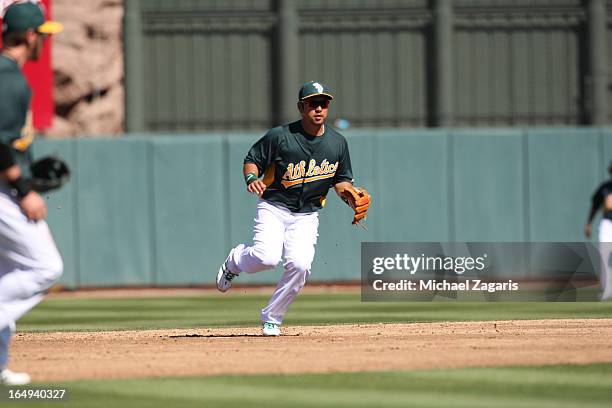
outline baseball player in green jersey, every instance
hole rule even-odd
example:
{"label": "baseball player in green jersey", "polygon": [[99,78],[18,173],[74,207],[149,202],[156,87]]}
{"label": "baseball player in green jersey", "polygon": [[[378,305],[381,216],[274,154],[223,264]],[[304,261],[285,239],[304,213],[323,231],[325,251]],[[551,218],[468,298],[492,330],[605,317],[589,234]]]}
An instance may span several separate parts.
{"label": "baseball player in green jersey", "polygon": [[284,272],[268,304],[260,313],[265,336],[280,336],[280,326],[288,308],[304,285],[311,270],[318,233],[318,210],[324,206],[328,191],[332,186],[340,196],[345,189],[352,188],[353,177],[348,146],[344,136],[325,124],[330,104],[334,97],[328,87],[319,82],[306,82],[300,89],[297,106],[301,116],[300,120],[271,129],[251,147],[244,161],[243,171],[248,192],[259,195],[252,247],[240,244],[232,249],[217,273],[217,287],[222,293],[230,289],[232,280],[244,272],[254,273],[273,268],[283,259]]}
{"label": "baseball player in green jersey", "polygon": [[[599,226],[598,231],[599,249],[601,258],[601,263],[600,280],[602,289],[601,300],[612,300],[612,178],[610,178],[599,186],[592,196],[592,202],[587,221],[584,227],[584,234],[588,239],[592,233],[592,224],[593,220],[601,208],[602,216]],[[612,161],[608,167],[608,171],[611,177],[612,177]]]}
{"label": "baseball player in green jersey", "polygon": [[44,293],[62,274],[63,262],[45,220],[47,208],[43,198],[30,187],[30,147],[33,137],[29,111],[31,91],[20,69],[26,61],[38,59],[45,37],[62,29],[61,24],[45,20],[39,5],[29,2],[9,5],[3,18],[3,48],[0,57],[0,382],[9,385],[29,384],[30,378],[26,373],[17,373],[7,369],[9,343],[17,320],[41,301]]}

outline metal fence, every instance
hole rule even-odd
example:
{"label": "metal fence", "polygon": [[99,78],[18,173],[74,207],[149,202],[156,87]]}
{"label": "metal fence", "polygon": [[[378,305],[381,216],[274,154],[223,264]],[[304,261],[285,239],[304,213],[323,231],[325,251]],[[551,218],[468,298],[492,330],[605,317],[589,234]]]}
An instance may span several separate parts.
{"label": "metal fence", "polygon": [[296,90],[302,82],[317,78],[336,90],[337,99],[330,113],[332,120],[344,118],[354,127],[371,127],[597,125],[612,123],[612,1],[608,0],[452,0],[318,0],[216,0],[131,0],[126,2],[125,25],[126,39],[127,131],[198,131],[266,128],[296,117]]}

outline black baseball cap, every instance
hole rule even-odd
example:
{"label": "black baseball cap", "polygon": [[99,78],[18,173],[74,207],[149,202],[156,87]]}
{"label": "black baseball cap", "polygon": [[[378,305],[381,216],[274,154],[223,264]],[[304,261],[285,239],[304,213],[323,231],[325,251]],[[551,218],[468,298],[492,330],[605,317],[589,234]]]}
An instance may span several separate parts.
{"label": "black baseball cap", "polygon": [[60,23],[52,21],[46,21],[44,15],[43,11],[39,5],[28,1],[28,2],[15,3],[8,7],[2,19],[2,33],[17,32],[25,32],[31,29],[44,34],[53,34],[61,32],[64,26]]}
{"label": "black baseball cap", "polygon": [[320,82],[314,81],[310,81],[303,84],[299,91],[299,97],[298,95],[299,100],[303,100],[311,97],[321,95],[326,97],[330,99],[330,100],[334,98],[330,88]]}

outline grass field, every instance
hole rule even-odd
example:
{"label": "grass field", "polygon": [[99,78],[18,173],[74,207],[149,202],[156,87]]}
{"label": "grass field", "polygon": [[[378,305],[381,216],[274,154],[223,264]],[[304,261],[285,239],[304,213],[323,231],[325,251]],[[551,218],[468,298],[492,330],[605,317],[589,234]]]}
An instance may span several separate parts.
{"label": "grass field", "polygon": [[[222,295],[211,294],[199,296],[147,298],[104,299],[59,298],[46,300],[25,316],[19,323],[20,331],[82,331],[147,329],[160,328],[216,327],[227,326],[251,326],[259,324],[259,311],[267,303],[268,295],[245,295],[233,294]],[[331,294],[301,294],[291,308],[285,321],[287,325],[326,324],[345,323],[464,321],[563,318],[589,318],[612,317],[612,302],[575,302],[571,303],[521,302],[486,303],[459,302],[361,303],[359,294],[345,293]]]}
{"label": "grass field", "polygon": [[[403,372],[323,374],[317,375],[271,375],[164,378],[112,381],[84,381],[49,384],[54,387],[66,387],[70,394],[66,403],[50,402],[48,406],[56,407],[62,405],[87,408],[102,407],[305,407],[457,407],[473,408],[526,407],[582,408],[609,407],[612,396],[612,364],[596,364],[583,366],[568,365],[536,367],[476,368],[444,370],[423,370]],[[17,402],[14,407],[41,407],[45,404]]]}
{"label": "grass field", "polygon": [[[78,381],[36,385],[68,388],[70,394],[67,402],[32,403],[0,401],[0,405],[20,407],[62,406],[77,407],[247,407],[251,406],[282,407],[326,406],[331,407],[551,407],[608,407],[612,401],[612,364],[480,368],[364,373],[353,373],[155,378],[124,380]],[[192,328],[208,326],[254,326],[258,324],[259,309],[266,303],[267,295],[244,295],[239,293],[221,296],[214,294],[178,297],[110,299],[57,298],[46,300],[20,321],[19,330],[28,332],[170,328]],[[302,294],[292,306],[285,324],[293,325],[371,322],[416,322],[564,318],[599,318],[612,316],[612,303],[362,303],[358,294],[338,293],[334,294]],[[275,356],[262,364],[274,364]]]}

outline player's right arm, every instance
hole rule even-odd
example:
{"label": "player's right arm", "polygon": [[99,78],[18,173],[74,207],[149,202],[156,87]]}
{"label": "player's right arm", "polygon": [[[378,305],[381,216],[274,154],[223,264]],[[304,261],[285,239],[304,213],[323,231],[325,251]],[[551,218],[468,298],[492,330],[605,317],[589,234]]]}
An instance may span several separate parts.
{"label": "player's right arm", "polygon": [[11,149],[7,144],[0,142],[0,178],[6,180],[10,186],[16,190],[20,208],[29,220],[37,221],[45,218],[47,211],[47,205],[39,194],[31,190],[27,181],[22,177],[20,167],[15,163]]}
{"label": "player's right arm", "polygon": [[256,194],[260,197],[266,189],[267,186],[265,184],[259,177],[259,171],[257,165],[253,163],[245,163],[243,167],[243,172],[245,179],[247,183],[247,190],[249,193]]}
{"label": "player's right arm", "polygon": [[243,171],[248,192],[262,196],[267,187],[265,183],[260,178],[264,172],[271,164],[275,155],[277,148],[279,139],[282,133],[281,127],[277,127],[270,130],[251,147],[244,160]]}

